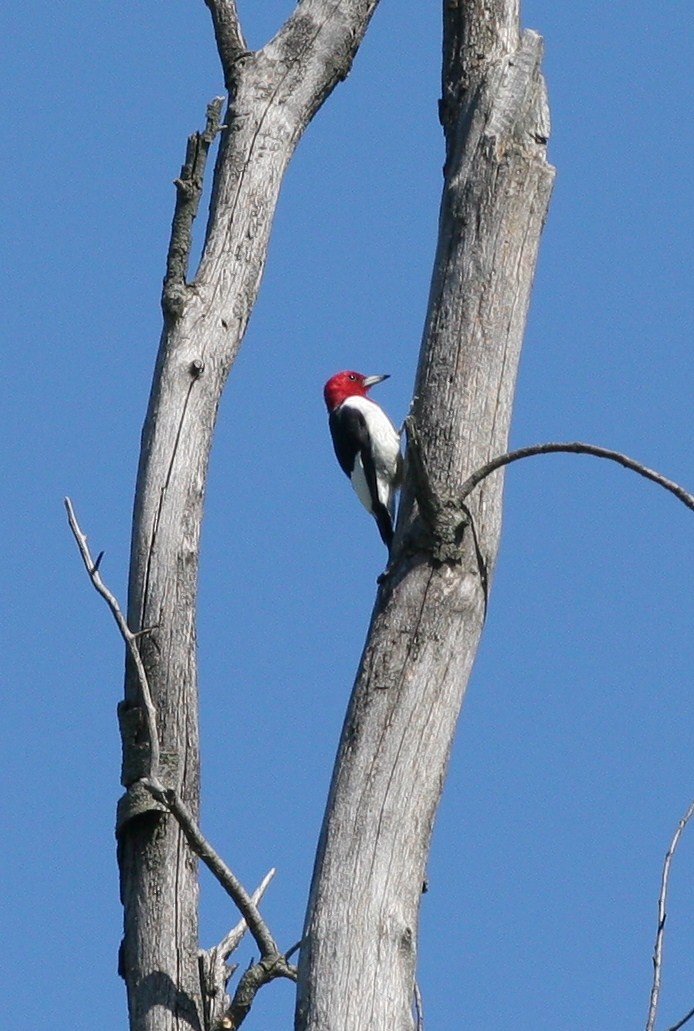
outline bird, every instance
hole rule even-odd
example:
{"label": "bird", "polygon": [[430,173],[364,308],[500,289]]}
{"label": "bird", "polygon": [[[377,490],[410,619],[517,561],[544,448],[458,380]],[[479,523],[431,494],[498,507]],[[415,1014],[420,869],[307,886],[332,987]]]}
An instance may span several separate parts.
{"label": "bird", "polygon": [[324,385],[324,397],[329,417],[329,427],[335,452],[339,465],[348,477],[360,501],[376,521],[381,538],[390,552],[393,540],[396,493],[402,479],[402,462],[399,433],[382,408],[367,395],[371,387],[389,378],[389,374],[365,375],[352,370],[343,370],[333,375]]}

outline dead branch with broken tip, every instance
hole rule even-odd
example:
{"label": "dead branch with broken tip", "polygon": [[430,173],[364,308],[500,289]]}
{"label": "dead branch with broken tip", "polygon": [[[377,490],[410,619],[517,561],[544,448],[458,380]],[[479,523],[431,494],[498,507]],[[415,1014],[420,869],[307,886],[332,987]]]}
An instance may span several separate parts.
{"label": "dead branch with broken tip", "polygon": [[[142,777],[139,782],[176,820],[190,848],[206,866],[237,907],[243,919],[216,947],[201,955],[201,971],[205,968],[206,995],[224,999],[221,1013],[219,1005],[210,1011],[208,1028],[237,1029],[244,1019],[259,988],[280,976],[296,982],[297,968],[288,962],[289,958],[299,947],[300,942],[285,953],[280,951],[258,908],[258,903],[275,872],[271,870],[253,895],[249,894],[236,876],[203,834],[191,811],[175,789],[165,786],[160,779],[160,751],[156,712],[144,666],[138,648],[139,637],[155,628],[135,633],[129,627],[116,597],[103,580],[100,573],[103,551],[94,559],[89,548],[87,537],[80,527],[70,497],[64,499],[70,528],[78,547],[85,568],[96,591],[105,601],[115,621],[136,670],[150,743],[148,776]],[[227,1004],[223,989],[233,970],[226,966],[226,959],[239,943],[246,929],[250,932],[260,952],[260,960],[249,967],[241,977],[231,1002]]]}
{"label": "dead branch with broken tip", "polygon": [[100,552],[95,561],[92,557],[86,536],[79,526],[70,497],[65,497],[64,502],[67,513],[69,525],[78,547],[83,562],[94,588],[105,601],[114,619],[136,671],[142,699],[150,744],[149,776],[152,781],[158,783],[160,772],[160,753],[156,711],[152,698],[146,673],[139,650],[138,643],[139,638],[151,630],[143,630],[138,633],[133,632],[129,627],[116,598],[102,580],[99,570],[104,553]]}

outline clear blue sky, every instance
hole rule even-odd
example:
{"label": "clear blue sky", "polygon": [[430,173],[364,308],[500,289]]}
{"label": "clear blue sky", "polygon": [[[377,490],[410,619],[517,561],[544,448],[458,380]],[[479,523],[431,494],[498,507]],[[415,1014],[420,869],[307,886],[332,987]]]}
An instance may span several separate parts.
{"label": "clear blue sky", "polygon": [[[188,133],[202,124],[206,102],[223,87],[203,1],[45,4],[27,0],[2,12],[4,164],[2,192],[5,472],[3,711],[2,986],[5,1027],[29,1031],[43,1018],[76,1031],[125,1027],[124,991],[115,973],[121,922],[113,834],[120,754],[115,709],[121,693],[122,649],[109,615],[88,584],[65,523],[61,497],[69,492],[111,587],[124,598],[132,495],[140,433],[160,327],[159,294],[177,174]],[[419,974],[428,1029],[609,1031],[645,1026],[660,868],[666,844],[694,792],[693,622],[694,515],[655,487],[595,459],[553,456],[518,465],[507,476],[505,527],[484,639],[465,705],[436,830],[422,915]],[[334,751],[383,560],[382,544],[333,459],[321,396],[323,380],[343,366],[393,375],[377,397],[398,421],[408,407],[427,295],[441,182],[442,144],[438,122],[440,5],[383,1],[348,80],[334,94],[301,142],[281,196],[261,296],[221,409],[208,490],[199,599],[204,829],[249,887],[277,865],[265,910],[280,943],[297,940]],[[577,438],[624,450],[694,489],[692,446],[692,8],[685,0],[569,4],[527,0],[523,21],[543,33],[553,123],[550,156],[558,172],[537,275],[518,389],[512,443]],[[694,1007],[694,834],[688,830],[673,871],[660,1029]],[[202,945],[212,945],[237,919],[225,897],[203,877]],[[291,1027],[291,990],[272,984],[249,1019],[248,1030]],[[290,3],[241,4],[250,44],[258,47],[278,27]],[[244,965],[254,950],[245,942],[237,956]]]}

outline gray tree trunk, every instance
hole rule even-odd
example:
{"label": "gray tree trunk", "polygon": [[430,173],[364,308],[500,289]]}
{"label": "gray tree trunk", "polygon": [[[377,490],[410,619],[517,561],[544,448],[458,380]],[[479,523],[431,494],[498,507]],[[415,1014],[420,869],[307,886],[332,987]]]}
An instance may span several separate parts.
{"label": "gray tree trunk", "polygon": [[[208,0],[230,97],[214,178],[212,205],[201,263],[192,283],[185,282],[188,240],[174,229],[163,299],[165,318],[142,441],[134,509],[127,620],[132,631],[150,629],[141,639],[141,652],[158,715],[162,781],[178,790],[195,816],[198,810],[199,778],[195,620],[199,540],[208,459],[221,391],[237,353],[258,290],[281,179],[302,132],[337,82],[346,76],[378,0],[346,0],[339,5],[323,0],[302,0],[279,33],[263,49],[251,55],[245,49],[232,0]],[[119,970],[126,981],[131,1031],[180,1031],[203,1026],[198,956],[196,864],[175,821],[136,783],[149,772],[149,750],[138,682],[131,669],[126,669],[125,696],[121,709],[124,797],[119,805],[117,827],[124,928]]]}
{"label": "gray tree trunk", "polygon": [[506,448],[517,367],[541,231],[554,176],[545,156],[549,117],[540,69],[541,37],[530,31],[520,34],[516,2],[471,0],[464,4],[445,3],[442,118],[447,152],[438,244],[412,414],[419,448],[411,455],[398,521],[394,563],[381,585],[344,726],[319,845],[301,951],[296,1031],[411,1031],[419,906],[434,816],[442,788],[453,734],[483,625],[489,581],[496,556],[501,525],[502,473],[495,473],[470,497],[466,511],[456,499],[456,489],[470,472]]}

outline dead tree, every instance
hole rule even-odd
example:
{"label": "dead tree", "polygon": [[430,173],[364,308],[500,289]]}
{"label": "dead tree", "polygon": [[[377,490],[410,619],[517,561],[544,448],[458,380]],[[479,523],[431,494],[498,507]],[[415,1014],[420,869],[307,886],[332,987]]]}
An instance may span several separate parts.
{"label": "dead tree", "polygon": [[506,448],[517,367],[541,231],[554,175],[547,162],[548,112],[540,68],[541,40],[534,32],[519,33],[518,4],[499,0],[492,3],[445,3],[443,89],[440,112],[447,143],[437,251],[410,423],[408,473],[399,514],[394,559],[379,591],[344,727],[318,850],[300,960],[297,1028],[313,1031],[327,1028],[411,1031],[419,903],[434,817],[443,782],[453,733],[481,633],[501,526],[502,478],[497,472],[463,503],[459,489],[469,473]]}
{"label": "dead tree", "polygon": [[[541,40],[534,32],[520,33],[517,0],[445,0],[443,86],[440,113],[447,144],[439,240],[411,418],[408,468],[391,567],[381,583],[340,746],[319,847],[300,958],[297,1029],[411,1029],[418,908],[425,861],[451,740],[482,626],[501,524],[502,471],[494,473],[462,504],[455,492],[469,473],[506,446],[518,359],[538,245],[553,178],[544,155],[549,123],[540,68]],[[117,822],[124,928],[120,968],[127,987],[131,1031],[174,1031],[207,1028],[220,1018],[219,1003],[200,969],[209,973],[220,954],[198,956],[196,855],[212,862],[196,831],[199,790],[195,623],[198,547],[208,459],[220,394],[239,348],[258,289],[281,178],[303,130],[338,81],[346,76],[378,0],[301,0],[277,35],[257,53],[246,48],[233,0],[208,0],[230,102],[221,125],[221,100],[210,105],[206,130],[192,137],[180,178],[162,299],[164,325],[144,428],[134,510],[126,636],[129,648],[121,716],[124,794]],[[188,280],[191,235],[208,147],[220,133],[209,219],[199,268]],[[286,961],[260,924],[255,929],[269,980]],[[239,992],[222,1025],[237,1026],[247,1010]],[[251,928],[257,912],[243,895],[242,910]],[[87,559],[94,580],[99,564]]]}

